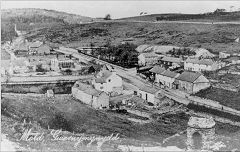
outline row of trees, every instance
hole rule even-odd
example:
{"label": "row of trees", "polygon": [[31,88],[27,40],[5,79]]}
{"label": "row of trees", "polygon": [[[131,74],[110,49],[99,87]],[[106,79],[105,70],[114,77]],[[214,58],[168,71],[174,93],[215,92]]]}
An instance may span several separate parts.
{"label": "row of trees", "polygon": [[174,48],[168,52],[167,53],[175,57],[186,56],[191,56],[196,54],[197,53],[193,51],[189,48],[182,48],[176,49]]}
{"label": "row of trees", "polygon": [[138,52],[135,50],[137,46],[133,44],[128,43],[124,44],[116,45],[118,46],[113,46],[109,43],[108,43],[105,45],[106,49],[97,49],[96,51],[92,52],[92,55],[106,61],[122,66],[128,68],[133,67],[137,65],[138,60],[137,55],[138,57]]}

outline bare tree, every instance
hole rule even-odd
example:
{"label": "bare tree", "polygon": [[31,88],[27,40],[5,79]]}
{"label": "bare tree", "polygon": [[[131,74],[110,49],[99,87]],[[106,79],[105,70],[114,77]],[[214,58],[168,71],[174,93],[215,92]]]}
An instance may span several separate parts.
{"label": "bare tree", "polygon": [[108,14],[104,17],[104,20],[111,20],[111,16],[112,15]]}

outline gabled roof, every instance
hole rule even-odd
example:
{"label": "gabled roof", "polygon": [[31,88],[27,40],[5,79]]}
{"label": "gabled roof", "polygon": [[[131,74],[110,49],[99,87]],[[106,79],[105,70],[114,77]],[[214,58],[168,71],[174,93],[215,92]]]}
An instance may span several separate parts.
{"label": "gabled roof", "polygon": [[182,59],[173,57],[164,56],[161,60],[164,61],[176,63],[181,63],[182,61]]}
{"label": "gabled roof", "polygon": [[176,79],[178,80],[190,82],[192,83],[202,75],[203,74],[197,73],[199,72],[194,72],[184,71],[183,73],[179,75]]}
{"label": "gabled roof", "polygon": [[161,74],[161,75],[166,76],[172,78],[174,78],[179,74],[168,70],[166,70],[162,73]]}
{"label": "gabled roof", "polygon": [[160,65],[155,65],[150,71],[150,72],[158,74],[160,74],[165,71],[165,68],[158,66]]}
{"label": "gabled roof", "polygon": [[52,48],[47,45],[42,45],[36,50],[39,52],[43,52],[50,53],[50,49]]}
{"label": "gabled roof", "polygon": [[97,90],[92,87],[91,85],[84,83],[83,83],[79,81],[77,81],[74,85],[75,88],[77,88],[87,94],[92,95],[97,97],[103,92],[98,90]]}
{"label": "gabled roof", "polygon": [[190,63],[202,65],[210,65],[214,64],[213,60],[209,59],[200,59],[200,60],[196,58],[193,59],[189,58],[185,61],[188,63]]}
{"label": "gabled roof", "polygon": [[28,51],[28,44],[26,43],[21,43],[17,45],[14,47],[14,51],[15,50]]}
{"label": "gabled roof", "polygon": [[199,56],[206,57],[214,57],[216,56],[207,50],[203,48],[190,48],[190,50],[195,52],[197,54],[193,56],[197,57],[201,57]]}
{"label": "gabled roof", "polygon": [[107,82],[107,78],[109,78],[112,74],[112,72],[105,70],[106,71],[102,71],[98,73],[99,78],[98,76],[95,80],[96,83],[106,83]]}

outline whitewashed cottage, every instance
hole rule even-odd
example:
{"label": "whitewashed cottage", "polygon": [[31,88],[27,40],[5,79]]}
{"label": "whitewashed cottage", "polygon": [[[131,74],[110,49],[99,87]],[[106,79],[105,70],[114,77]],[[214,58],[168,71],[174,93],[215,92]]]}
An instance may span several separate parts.
{"label": "whitewashed cottage", "polygon": [[219,64],[210,59],[203,59],[193,58],[195,59],[188,58],[184,63],[184,69],[190,71],[199,71],[197,72],[206,71],[214,71],[218,69],[219,69]]}
{"label": "whitewashed cottage", "polygon": [[210,81],[200,73],[198,72],[193,72],[185,71],[176,78],[174,82],[175,89],[178,89],[190,94],[199,92],[200,90],[205,89],[209,87],[210,87]]}
{"label": "whitewashed cottage", "polygon": [[158,98],[158,94],[160,90],[154,87],[146,86],[142,87],[141,87],[136,91],[135,91],[139,97],[143,99],[148,102],[153,103],[151,104],[156,105],[161,101]]}
{"label": "whitewashed cottage", "polygon": [[147,52],[149,53],[141,53],[138,57],[138,64],[139,66],[143,66],[155,64],[158,62],[159,57],[161,57],[161,56],[157,54],[152,52]]}
{"label": "whitewashed cottage", "polygon": [[122,77],[118,76],[116,72],[114,71],[103,70],[98,73],[96,77],[92,82],[92,85],[93,83],[95,89],[106,92],[106,93],[110,93],[114,92],[118,94],[121,94],[123,89]]}
{"label": "whitewashed cottage", "polygon": [[109,96],[105,92],[94,89],[91,85],[77,81],[72,88],[72,96],[77,99],[86,104],[91,106],[92,107],[97,109],[104,108],[109,108]]}

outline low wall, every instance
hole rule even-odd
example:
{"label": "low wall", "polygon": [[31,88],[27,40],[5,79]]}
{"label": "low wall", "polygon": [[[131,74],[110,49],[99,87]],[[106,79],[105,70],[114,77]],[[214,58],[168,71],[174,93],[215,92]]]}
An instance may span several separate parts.
{"label": "low wall", "polygon": [[[83,75],[79,76],[67,75],[64,75],[60,76],[18,76],[17,78],[17,76],[9,78],[7,82],[46,82],[63,81],[71,81],[71,80],[73,81],[81,79],[90,79],[94,76],[92,75]],[[3,80],[2,82],[4,82]]]}
{"label": "low wall", "polygon": [[63,83],[51,83],[31,84],[2,84],[1,87],[1,92],[4,93],[30,93],[45,94],[47,90],[51,89],[52,90],[57,94],[70,94],[71,92],[71,88],[74,84],[74,82],[67,82]]}

